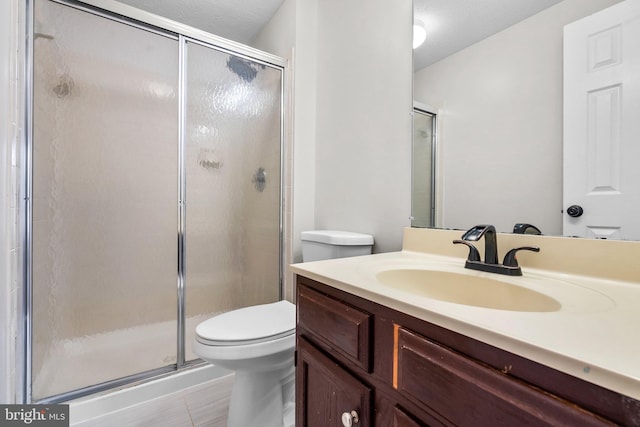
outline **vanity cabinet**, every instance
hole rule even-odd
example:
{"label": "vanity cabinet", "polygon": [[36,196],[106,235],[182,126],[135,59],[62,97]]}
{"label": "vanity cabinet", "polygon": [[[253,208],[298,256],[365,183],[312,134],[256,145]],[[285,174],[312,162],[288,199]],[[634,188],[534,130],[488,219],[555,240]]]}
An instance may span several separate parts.
{"label": "vanity cabinet", "polygon": [[298,311],[296,365],[296,426],[301,427],[350,425],[357,427],[477,426],[588,426],[639,425],[640,402],[470,338],[299,275],[297,281],[297,299]]}

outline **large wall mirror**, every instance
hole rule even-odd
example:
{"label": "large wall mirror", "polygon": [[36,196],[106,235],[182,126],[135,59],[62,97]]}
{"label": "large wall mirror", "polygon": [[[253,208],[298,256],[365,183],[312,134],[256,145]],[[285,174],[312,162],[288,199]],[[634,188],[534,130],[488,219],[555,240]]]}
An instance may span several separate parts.
{"label": "large wall mirror", "polygon": [[[622,211],[640,218],[640,206],[623,207],[609,196],[622,192],[631,195],[632,203],[640,204],[639,178],[626,172],[636,169],[638,153],[621,150],[624,138],[636,132],[640,95],[628,92],[637,86],[638,71],[615,71],[616,55],[630,56],[623,50],[637,51],[640,17],[632,18],[631,6],[626,10],[627,16],[619,22],[607,21],[608,11],[634,2],[614,0],[530,0],[465,2],[453,0],[414,0],[414,16],[427,30],[426,42],[414,50],[414,100],[432,106],[438,114],[438,154],[436,185],[440,192],[435,227],[465,229],[480,223],[493,223],[500,232],[513,232],[515,224],[532,223],[546,235],[564,235],[633,240],[640,240],[640,230],[626,233],[616,225]],[[580,190],[614,211],[610,227],[580,224],[594,210],[588,202],[577,202],[564,193],[563,186],[574,177],[589,174],[591,183],[579,184]],[[589,61],[609,74],[629,74],[618,82],[608,82],[599,88],[575,87],[574,82],[589,80],[583,65]],[[565,48],[565,26],[598,13],[605,14],[596,20],[603,28],[590,27],[582,30],[581,39],[569,49]],[[565,162],[583,156],[593,173],[586,174]],[[581,154],[566,150],[566,138],[585,140]],[[567,114],[567,101],[581,98],[577,105]],[[566,226],[579,223],[586,233],[575,232]],[[567,51],[584,51],[581,56],[566,58]],[[574,216],[579,211],[571,205],[584,207],[584,215]],[[589,128],[592,136],[573,131]],[[576,67],[566,65],[567,60],[581,65]],[[635,110],[636,119],[624,109]],[[587,117],[581,122],[569,116]],[[632,100],[632,104],[623,104],[623,100]],[[477,12],[468,10],[477,5]]]}

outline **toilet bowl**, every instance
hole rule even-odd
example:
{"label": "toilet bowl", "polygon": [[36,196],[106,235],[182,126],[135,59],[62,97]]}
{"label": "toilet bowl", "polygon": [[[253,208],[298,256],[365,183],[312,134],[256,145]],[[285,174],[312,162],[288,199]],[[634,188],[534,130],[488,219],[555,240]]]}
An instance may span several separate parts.
{"label": "toilet bowl", "polygon": [[294,359],[296,310],[294,305],[287,301],[280,301],[275,303],[252,306],[235,310],[216,316],[201,323],[196,327],[193,351],[198,356],[208,362],[235,372],[235,378],[231,396],[227,427],[248,427],[252,426],[277,427],[294,426]]}

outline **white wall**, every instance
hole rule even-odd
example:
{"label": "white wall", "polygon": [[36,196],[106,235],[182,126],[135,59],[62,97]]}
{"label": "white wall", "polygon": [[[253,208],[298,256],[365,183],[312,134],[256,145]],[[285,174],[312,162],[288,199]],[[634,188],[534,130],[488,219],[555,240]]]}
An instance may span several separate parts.
{"label": "white wall", "polygon": [[566,0],[499,33],[415,73],[414,94],[416,100],[440,108],[439,131],[444,201],[444,227],[465,229],[479,223],[493,223],[501,231],[511,231],[515,222],[530,222],[540,227],[545,234],[562,234],[562,42],[564,25],[613,4],[619,0]]}
{"label": "white wall", "polygon": [[[385,0],[365,1],[312,0],[296,1],[293,7],[287,0],[253,45],[268,52],[293,59],[294,82],[293,226],[294,260],[300,261],[299,237],[301,231],[317,228],[356,231],[375,235],[375,252],[400,250],[403,228],[409,224],[410,208],[411,122],[412,98],[411,88],[412,70],[412,55],[411,42],[412,2],[408,0],[390,2]],[[285,24],[295,14],[295,31]],[[286,51],[287,42],[293,49],[293,56]]]}
{"label": "white wall", "polygon": [[[0,107],[0,212],[2,212],[0,223],[0,329],[2,332],[0,340],[0,402],[7,402],[10,391],[8,378],[9,372],[9,354],[10,336],[9,332],[10,316],[10,280],[8,272],[9,262],[9,243],[7,238],[9,227],[7,215],[10,197],[8,184],[9,180],[8,166],[9,146],[9,106],[8,102],[1,102]],[[10,51],[11,29],[14,24],[10,21],[10,2],[0,2],[0,58],[3,58],[0,70],[0,99],[8,99],[10,74]]]}
{"label": "white wall", "polygon": [[[292,242],[286,242],[291,245],[290,251],[286,251],[287,245],[285,243],[285,255],[290,256],[290,262],[301,261],[301,251],[300,232],[315,228],[315,158],[316,122],[316,49],[317,27],[317,0],[298,1],[294,0],[286,0],[268,24],[253,41],[252,46],[287,59],[289,63],[291,105],[296,107],[291,113],[291,129],[286,129],[295,145],[286,160],[291,170],[292,178],[284,183],[294,183],[285,189],[285,194],[291,199],[286,213]],[[286,288],[293,290],[292,286]]]}
{"label": "white wall", "polygon": [[20,28],[19,11],[23,8],[20,0],[0,1],[0,77],[0,155],[0,403],[10,403],[17,402],[16,397],[21,388],[16,385],[16,374],[19,362],[16,358],[16,339],[18,320],[15,315],[19,298],[18,276],[20,251],[17,228],[18,209],[17,182],[19,151],[18,139],[20,122],[18,112],[18,77],[20,70],[18,66],[18,40],[17,35]]}
{"label": "white wall", "polygon": [[376,241],[374,251],[381,252],[401,249],[402,227],[409,225],[410,207],[411,124],[412,98],[411,88],[412,70],[412,2],[408,0],[397,1],[377,0],[344,1],[324,0],[318,3],[316,162],[315,197],[315,226],[321,229],[341,229],[372,234]]}

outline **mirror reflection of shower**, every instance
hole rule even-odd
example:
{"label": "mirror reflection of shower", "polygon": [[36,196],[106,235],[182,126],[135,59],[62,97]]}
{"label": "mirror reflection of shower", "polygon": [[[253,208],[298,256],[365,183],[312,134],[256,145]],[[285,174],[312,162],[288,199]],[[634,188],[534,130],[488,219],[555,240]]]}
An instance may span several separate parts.
{"label": "mirror reflection of shower", "polygon": [[414,107],[413,114],[412,170],[412,204],[411,227],[432,227],[436,225],[436,168],[437,164],[436,115],[423,107],[419,108]]}

